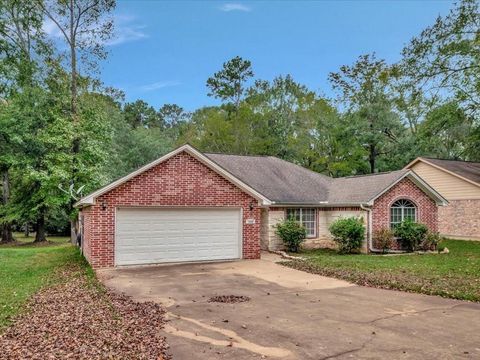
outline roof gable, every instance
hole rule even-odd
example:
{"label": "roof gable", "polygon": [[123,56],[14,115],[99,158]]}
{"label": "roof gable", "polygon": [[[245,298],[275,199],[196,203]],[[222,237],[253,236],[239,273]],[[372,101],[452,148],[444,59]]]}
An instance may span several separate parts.
{"label": "roof gable", "polygon": [[110,191],[141,174],[180,153],[185,152],[193,157],[244,191],[260,201],[266,206],[270,203],[269,199],[264,196],[250,186],[226,171],[190,145],[186,144],[174,150],[154,161],[119,179],[80,199],[74,206],[79,207],[93,205],[96,198]]}
{"label": "roof gable", "polygon": [[476,162],[470,162],[454,160],[449,160],[430,158],[419,157],[408,164],[404,167],[411,169],[417,162],[422,162],[454,176],[477,186],[480,186],[480,163]]}
{"label": "roof gable", "polygon": [[333,203],[338,203],[347,202],[348,200],[371,205],[373,201],[389,190],[404,178],[408,178],[411,180],[438,204],[443,206],[448,201],[415,173],[407,169],[403,169],[395,171],[358,176],[347,177],[335,179],[334,185],[331,190],[329,200]]}

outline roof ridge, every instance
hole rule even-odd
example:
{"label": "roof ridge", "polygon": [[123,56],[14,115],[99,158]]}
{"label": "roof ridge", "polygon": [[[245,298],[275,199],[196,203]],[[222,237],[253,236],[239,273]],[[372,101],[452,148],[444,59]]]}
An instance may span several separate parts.
{"label": "roof ridge", "polygon": [[257,155],[239,154],[228,153],[214,152],[204,152],[203,154],[208,156],[209,155],[221,155],[232,156],[251,157],[266,157],[277,158],[277,157],[270,155]]}
{"label": "roof ridge", "polygon": [[305,167],[295,163],[291,161],[286,160],[276,156],[270,155],[243,155],[235,154],[219,153],[215,153],[210,152],[206,153],[203,153],[207,156],[211,154],[212,155],[221,155],[232,156],[251,157],[270,158],[284,162],[290,165],[293,165],[303,170],[303,171],[307,171],[313,173],[313,174],[329,180],[333,180],[334,178],[330,176],[320,173]]}
{"label": "roof ridge", "polygon": [[288,161],[284,159],[278,158],[280,157],[271,156],[271,157],[286,163],[290,164],[295,165],[295,166],[314,174],[315,175],[317,175],[323,178],[325,178],[331,181],[335,179],[334,178],[330,176],[320,173],[305,167],[297,164],[293,162]]}
{"label": "roof ridge", "polygon": [[354,175],[347,176],[335,178],[333,179],[338,179],[355,178],[366,177],[382,175],[390,174],[398,172],[406,171],[410,171],[410,169],[400,169],[398,170],[394,170],[381,172],[368,174]]}
{"label": "roof ridge", "polygon": [[451,159],[441,158],[429,157],[423,156],[418,157],[421,159],[433,160],[448,161],[465,163],[469,163],[476,164],[480,165],[480,162],[476,161],[462,160]]}

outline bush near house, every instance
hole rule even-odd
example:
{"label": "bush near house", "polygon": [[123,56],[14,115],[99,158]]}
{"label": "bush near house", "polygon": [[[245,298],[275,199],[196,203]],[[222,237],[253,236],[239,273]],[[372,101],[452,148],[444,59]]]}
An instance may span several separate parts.
{"label": "bush near house", "polygon": [[290,218],[276,225],[276,233],[282,240],[285,245],[289,251],[294,252],[298,252],[299,248],[306,237],[306,229],[298,222],[292,218]]}
{"label": "bush near house", "polygon": [[429,231],[425,237],[420,245],[421,249],[426,251],[431,250],[436,250],[438,246],[438,244],[445,239],[438,234],[440,233],[435,233]]}
{"label": "bush near house", "polygon": [[355,250],[358,250],[361,246],[365,236],[365,227],[362,220],[354,217],[346,218],[339,219],[335,221],[330,225],[329,230],[333,236],[334,240],[337,244],[339,248],[340,253],[351,253]]}
{"label": "bush near house", "polygon": [[401,239],[406,248],[410,251],[415,251],[421,249],[421,245],[426,238],[429,231],[426,225],[419,223],[414,222],[410,220],[404,221],[395,228],[394,232],[397,237]]}
{"label": "bush near house", "polygon": [[390,229],[381,229],[374,232],[373,237],[375,244],[375,246],[379,249],[380,249],[385,253],[392,248],[393,245],[395,241],[395,236],[394,232]]}

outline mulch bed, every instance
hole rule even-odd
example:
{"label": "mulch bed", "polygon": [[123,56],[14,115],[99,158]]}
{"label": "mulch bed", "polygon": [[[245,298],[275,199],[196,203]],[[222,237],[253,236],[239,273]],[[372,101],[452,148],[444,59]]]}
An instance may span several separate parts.
{"label": "mulch bed", "polygon": [[210,302],[230,303],[236,303],[249,301],[251,299],[250,298],[246,296],[226,295],[222,295],[220,296],[216,296],[212,297],[207,301]]}
{"label": "mulch bed", "polygon": [[148,359],[170,359],[166,352],[168,346],[160,333],[165,321],[165,311],[160,305],[151,302],[137,303],[123,295],[119,295],[105,289],[94,280],[88,278],[82,269],[69,269],[58,274],[64,278],[61,284],[42,290],[31,298],[27,305],[27,309],[0,338],[0,359]]}

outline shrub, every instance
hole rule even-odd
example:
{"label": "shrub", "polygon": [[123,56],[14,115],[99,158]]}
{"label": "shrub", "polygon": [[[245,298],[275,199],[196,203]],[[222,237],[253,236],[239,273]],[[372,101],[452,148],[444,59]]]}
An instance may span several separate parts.
{"label": "shrub", "polygon": [[438,234],[440,233],[431,232],[429,231],[426,235],[423,241],[421,242],[420,247],[421,249],[426,251],[431,250],[431,251],[436,250],[439,243],[443,238]]}
{"label": "shrub", "polygon": [[420,248],[420,244],[424,241],[426,237],[428,232],[428,228],[423,224],[414,222],[410,220],[406,220],[397,226],[394,231],[395,235],[401,239],[409,251],[414,251]]}
{"label": "shrub", "polygon": [[365,233],[365,228],[362,220],[354,217],[349,218],[345,218],[339,219],[335,221],[330,225],[329,230],[338,246],[341,253],[351,253],[352,251],[360,248],[364,239]]}
{"label": "shrub", "polygon": [[276,225],[276,233],[282,240],[285,245],[289,251],[294,252],[298,252],[301,244],[306,238],[306,229],[295,220],[291,218]]}
{"label": "shrub", "polygon": [[387,252],[387,250],[391,249],[393,244],[395,240],[395,236],[393,231],[389,229],[385,228],[386,229],[377,230],[373,235],[374,240],[377,248],[382,249],[383,253]]}

